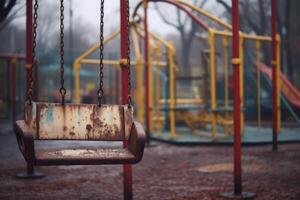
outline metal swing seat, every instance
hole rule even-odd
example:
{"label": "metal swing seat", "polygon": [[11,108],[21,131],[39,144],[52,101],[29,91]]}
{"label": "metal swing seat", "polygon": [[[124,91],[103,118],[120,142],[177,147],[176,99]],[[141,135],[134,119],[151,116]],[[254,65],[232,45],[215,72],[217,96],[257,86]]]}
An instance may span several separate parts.
{"label": "metal swing seat", "polygon": [[[63,106],[60,104],[52,103],[32,102],[32,104],[25,107],[25,120],[20,120],[16,122],[14,128],[17,138],[19,148],[29,166],[40,165],[86,165],[109,164],[134,164],[138,162],[142,159],[145,142],[145,134],[141,125],[137,122],[133,122],[133,115],[127,105],[103,105],[100,107],[96,104],[66,104]],[[36,150],[34,143],[36,140],[51,140],[54,142],[59,140],[92,141],[127,141],[129,146],[122,148],[107,148],[75,149],[71,148],[51,149],[46,149]]]}
{"label": "metal swing seat", "polygon": [[[128,105],[108,105],[102,104],[103,93],[103,33],[104,1],[101,2],[100,53],[100,66],[98,98],[99,104],[73,104],[65,103],[65,98],[66,90],[64,87],[64,65],[63,18],[63,0],[61,0],[61,26],[60,48],[61,58],[60,62],[61,84],[60,92],[62,99],[61,103],[36,102],[32,100],[33,88],[33,81],[32,68],[37,67],[35,55],[37,29],[37,17],[38,1],[35,0],[33,24],[33,34],[32,65],[29,69],[29,87],[27,90],[27,101],[25,104],[24,120],[15,121],[14,130],[16,135],[19,148],[27,163],[27,174],[21,174],[16,176],[19,178],[37,178],[41,176],[34,172],[34,166],[59,165],[89,165],[112,164],[133,164],[137,163],[142,159],[145,143],[145,133],[142,127],[139,123],[134,121],[133,113],[133,109],[131,105],[130,87],[130,50],[128,46],[127,61],[123,67],[127,66],[128,74]],[[123,145],[107,147],[107,145],[90,148],[72,148],[60,145],[55,149],[51,148],[47,149],[36,148],[35,142],[43,140],[46,140],[54,146],[60,141],[77,141],[81,142],[92,141],[103,141],[112,142],[123,141]],[[128,30],[129,22],[129,18],[127,21],[127,32]]]}

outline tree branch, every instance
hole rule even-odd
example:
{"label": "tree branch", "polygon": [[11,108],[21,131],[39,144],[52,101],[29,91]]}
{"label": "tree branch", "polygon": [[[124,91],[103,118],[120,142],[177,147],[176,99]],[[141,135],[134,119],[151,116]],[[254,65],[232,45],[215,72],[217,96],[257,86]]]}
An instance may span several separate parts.
{"label": "tree branch", "polygon": [[250,8],[249,1],[247,0],[245,2],[241,2],[242,12],[243,10],[244,16],[243,14],[242,19],[246,21],[251,29],[257,34],[259,34],[260,30],[260,28],[257,23],[252,20],[254,18],[250,16],[250,13],[252,12],[249,12]]}
{"label": "tree branch", "polygon": [[228,5],[224,0],[216,0],[216,2],[222,5],[223,5],[223,6],[229,14],[230,12],[231,14],[232,9],[230,5],[229,7],[229,3]]}
{"label": "tree branch", "polygon": [[17,0],[10,0],[6,7],[5,6],[5,2],[6,1],[2,0],[0,6],[0,23],[2,23],[6,18],[13,7],[15,5],[16,1]]}
{"label": "tree branch", "polygon": [[24,4],[19,7],[19,8],[9,15],[7,17],[1,24],[0,22],[0,31],[1,31],[9,24],[15,19],[21,17],[25,15],[25,13],[20,13],[22,14],[18,13],[25,7],[25,4]]}

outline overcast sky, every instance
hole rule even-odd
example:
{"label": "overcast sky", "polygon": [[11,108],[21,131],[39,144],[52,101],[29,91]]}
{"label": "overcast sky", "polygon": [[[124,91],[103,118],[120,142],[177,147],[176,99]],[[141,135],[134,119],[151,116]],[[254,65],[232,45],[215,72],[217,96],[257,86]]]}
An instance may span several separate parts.
{"label": "overcast sky", "polygon": [[[80,0],[65,0],[65,18],[66,28],[68,28],[69,20],[69,9],[72,1],[73,19],[73,27],[76,32],[76,23],[80,21],[86,24],[87,28],[91,29],[91,36],[98,37],[99,33],[99,18],[100,0],[88,0],[84,1]],[[118,28],[120,21],[119,12],[120,0],[105,0],[105,34],[108,34],[114,30]],[[173,27],[166,24],[162,21],[157,13],[154,8],[154,4],[150,2],[149,7],[149,25],[151,30],[156,32],[164,36],[170,33],[176,33]],[[40,7],[39,11],[39,15],[42,15],[44,9],[47,9],[47,6],[42,6],[51,4],[57,6],[56,12],[53,12],[53,20],[57,19],[57,23],[59,23],[59,1],[47,0],[39,0]],[[161,9],[168,19],[176,20],[175,10],[174,6],[171,6],[164,3],[159,3],[158,5]],[[223,12],[223,8],[215,3],[215,0],[208,0],[208,3],[203,8],[215,15],[218,16]],[[25,28],[25,17],[21,17],[13,22]],[[130,0],[131,8],[131,12],[133,12],[133,8],[138,4],[139,0]]]}

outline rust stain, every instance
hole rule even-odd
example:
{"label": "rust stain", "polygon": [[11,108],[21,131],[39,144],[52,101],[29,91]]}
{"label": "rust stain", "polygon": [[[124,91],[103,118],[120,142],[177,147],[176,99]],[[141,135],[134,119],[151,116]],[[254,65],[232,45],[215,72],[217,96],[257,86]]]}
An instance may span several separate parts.
{"label": "rust stain", "polygon": [[92,129],[92,126],[89,124],[88,125],[87,123],[86,128],[89,133]]}
{"label": "rust stain", "polygon": [[128,125],[132,123],[132,115],[130,111],[131,110],[127,110],[127,108],[125,114],[126,124],[128,124]]}
{"label": "rust stain", "polygon": [[74,136],[76,134],[72,131],[70,132],[69,133],[70,136]]}
{"label": "rust stain", "polygon": [[119,127],[115,124],[112,126],[114,127],[114,131],[117,133],[119,133]]}

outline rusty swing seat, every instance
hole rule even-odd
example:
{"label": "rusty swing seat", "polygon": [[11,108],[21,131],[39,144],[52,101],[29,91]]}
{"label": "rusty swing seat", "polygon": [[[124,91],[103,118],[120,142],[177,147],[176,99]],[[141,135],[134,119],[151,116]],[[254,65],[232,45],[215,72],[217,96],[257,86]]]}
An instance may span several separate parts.
{"label": "rusty swing seat", "polygon": [[[145,134],[141,125],[137,122],[133,122],[133,114],[127,105],[103,105],[100,107],[96,104],[67,104],[63,105],[55,103],[32,102],[32,104],[25,106],[25,120],[20,120],[16,122],[14,127],[17,137],[19,148],[23,155],[29,168],[38,165],[85,165],[108,164],[134,164],[138,162],[142,159],[145,143]],[[127,147],[115,148],[99,148],[87,149],[67,148],[56,150],[52,149],[40,150],[35,148],[34,140],[49,140],[54,141],[61,140],[94,141],[127,141]]]}

